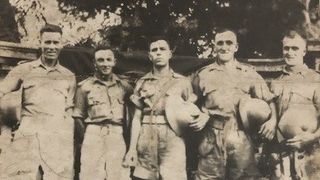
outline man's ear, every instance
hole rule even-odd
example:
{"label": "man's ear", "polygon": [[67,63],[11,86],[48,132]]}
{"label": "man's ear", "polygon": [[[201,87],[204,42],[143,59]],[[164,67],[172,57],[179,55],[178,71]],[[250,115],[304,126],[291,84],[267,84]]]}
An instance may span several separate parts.
{"label": "man's ear", "polygon": [[61,48],[63,48],[67,45],[69,44],[66,42],[61,41]]}
{"label": "man's ear", "polygon": [[236,43],[235,46],[235,52],[237,52],[239,48],[239,43]]}
{"label": "man's ear", "polygon": [[173,51],[171,49],[170,51],[170,55],[172,58],[173,54]]}
{"label": "man's ear", "polygon": [[94,68],[96,68],[97,64],[96,66],[96,61],[94,57],[93,60],[92,60]]}
{"label": "man's ear", "polygon": [[148,53],[148,58],[151,62],[151,56],[149,52]]}
{"label": "man's ear", "polygon": [[304,47],[303,53],[304,51],[304,57],[307,53],[308,49],[307,42]]}

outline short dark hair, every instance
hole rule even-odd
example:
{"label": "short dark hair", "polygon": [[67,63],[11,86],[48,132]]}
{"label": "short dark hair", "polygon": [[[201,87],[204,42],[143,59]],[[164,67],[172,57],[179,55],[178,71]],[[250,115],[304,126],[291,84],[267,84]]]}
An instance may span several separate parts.
{"label": "short dark hair", "polygon": [[292,29],[287,31],[284,33],[283,40],[284,38],[288,38],[292,39],[298,36],[298,37],[302,38],[305,42],[307,42],[306,39],[306,38],[305,34],[301,33],[297,32],[299,31],[293,30]]}
{"label": "short dark hair", "polygon": [[220,34],[226,32],[232,32],[236,37],[237,39],[237,35],[236,31],[232,30],[234,29],[223,27],[218,27],[215,31],[214,40],[217,34]]}
{"label": "short dark hair", "polygon": [[40,35],[41,35],[45,32],[56,32],[61,34],[62,36],[62,31],[61,27],[60,27],[57,25],[46,23],[48,24],[44,24],[46,25],[42,27],[40,31]]}
{"label": "short dark hair", "polygon": [[162,40],[166,41],[169,46],[170,50],[171,48],[171,44],[169,40],[166,36],[160,35],[156,35],[158,36],[153,36],[149,38],[148,44],[148,48],[150,51],[150,45],[154,42],[161,40]]}
{"label": "short dark hair", "polygon": [[93,55],[98,51],[103,50],[108,50],[112,51],[112,54],[113,52],[115,58],[118,59],[119,55],[119,52],[112,47],[108,45],[106,45],[102,44],[104,45],[99,45],[94,48]]}

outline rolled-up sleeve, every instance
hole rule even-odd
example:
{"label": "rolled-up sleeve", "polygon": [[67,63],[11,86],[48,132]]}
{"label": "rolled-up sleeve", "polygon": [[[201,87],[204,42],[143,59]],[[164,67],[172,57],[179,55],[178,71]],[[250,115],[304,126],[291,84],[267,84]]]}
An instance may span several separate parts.
{"label": "rolled-up sleeve", "polygon": [[66,106],[66,109],[69,109],[74,107],[74,102],[76,87],[76,80],[74,75],[73,75],[71,76],[70,77],[70,81],[69,79],[70,84],[69,85],[67,99],[66,104],[67,102]]}
{"label": "rolled-up sleeve", "polygon": [[317,110],[317,114],[319,119],[320,117],[320,82],[316,89],[314,93],[313,101],[315,106]]}
{"label": "rolled-up sleeve", "polygon": [[199,86],[200,79],[198,74],[197,72],[195,73],[190,76],[192,88],[193,88],[193,91],[196,95],[200,97],[201,95],[202,97],[202,93],[200,89],[200,84]]}
{"label": "rolled-up sleeve", "polygon": [[142,84],[142,80],[138,80],[136,84],[136,86],[131,96],[130,97],[131,102],[135,105],[136,108],[141,109],[143,108],[143,102],[139,92]]}
{"label": "rolled-up sleeve", "polygon": [[125,95],[124,100],[127,101],[133,93],[134,92],[134,88],[132,87],[133,86],[128,83],[128,82],[124,82],[126,83],[123,83],[123,86],[125,91]]}
{"label": "rolled-up sleeve", "polygon": [[275,96],[270,90],[265,81],[258,73],[255,73],[254,80],[252,83],[251,88],[252,93],[253,97],[261,99],[267,102],[271,102]]}
{"label": "rolled-up sleeve", "polygon": [[88,117],[87,108],[87,93],[80,87],[78,87],[76,91],[75,100],[75,102],[73,112],[73,117],[77,118],[86,119]]}
{"label": "rolled-up sleeve", "polygon": [[191,82],[192,81],[188,78],[184,81],[184,85],[181,87],[185,87],[184,88],[182,92],[182,98],[186,101],[192,102],[193,103],[197,100],[197,96],[194,94],[193,89]]}
{"label": "rolled-up sleeve", "polygon": [[278,80],[272,80],[270,84],[270,90],[273,94],[275,98],[278,98],[280,95],[281,90],[282,92],[280,84]]}
{"label": "rolled-up sleeve", "polygon": [[20,65],[11,70],[5,78],[0,84],[0,93],[3,95],[13,91],[15,91],[19,89],[22,83],[22,77],[23,77],[25,72],[27,72],[27,68],[24,68],[24,67]]}

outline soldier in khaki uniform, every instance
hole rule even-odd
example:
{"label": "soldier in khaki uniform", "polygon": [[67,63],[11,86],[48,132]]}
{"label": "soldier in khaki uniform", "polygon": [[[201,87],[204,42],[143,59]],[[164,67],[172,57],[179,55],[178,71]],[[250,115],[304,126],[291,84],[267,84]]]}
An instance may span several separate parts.
{"label": "soldier in khaki uniform", "polygon": [[[193,125],[199,130],[202,130],[199,147],[199,159],[198,168],[195,179],[200,180],[227,179],[256,179],[259,175],[254,159],[254,147],[251,140],[239,121],[239,116],[238,105],[241,98],[250,97],[259,98],[269,103],[274,112],[274,103],[272,103],[273,95],[260,75],[259,75],[250,67],[242,64],[237,61],[234,56],[238,49],[237,37],[233,31],[226,29],[220,29],[215,36],[215,51],[217,54],[216,62],[201,69],[193,78],[193,86],[195,91],[198,96],[200,105],[203,112],[207,113],[211,117],[208,119],[203,118]],[[260,132],[263,137],[270,139],[274,137],[276,122],[276,118],[273,115],[269,120],[261,126]]]}
{"label": "soldier in khaki uniform", "polygon": [[50,180],[73,179],[74,174],[73,170],[74,154],[73,144],[74,128],[74,121],[71,116],[76,83],[74,74],[59,64],[58,58],[62,45],[62,31],[60,27],[55,25],[47,24],[40,30],[40,45],[42,54],[38,60],[19,65],[11,70],[0,86],[0,97],[10,92],[22,89],[22,107],[21,112],[20,125],[5,157],[1,157],[0,162],[0,179],[29,180],[33,180],[40,177],[41,173],[43,179]]}
{"label": "soldier in khaki uniform", "polygon": [[73,117],[87,125],[81,151],[81,164],[80,179],[86,180],[91,179],[126,180],[130,179],[130,169],[122,167],[122,161],[126,152],[126,146],[124,138],[124,127],[127,127],[127,110],[126,105],[128,101],[128,96],[134,91],[127,81],[121,79],[111,71],[116,63],[115,53],[108,47],[104,46],[100,46],[95,49],[94,58],[94,62],[96,70],[94,76],[87,79],[79,83],[76,95]]}
{"label": "soldier in khaki uniform", "polygon": [[306,52],[306,40],[295,31],[290,31],[283,37],[283,56],[287,65],[280,76],[271,83],[271,90],[276,96],[276,103],[279,125],[278,139],[280,143],[283,138],[288,139],[281,142],[281,146],[270,146],[268,151],[273,153],[272,158],[276,158],[271,162],[277,162],[275,165],[275,172],[271,179],[309,179],[311,180],[320,178],[320,167],[319,163],[320,157],[320,149],[319,142],[320,132],[319,128],[320,96],[320,75],[315,71],[310,69],[304,64],[303,59]]}
{"label": "soldier in khaki uniform", "polygon": [[134,93],[131,97],[132,102],[136,105],[132,126],[131,140],[129,150],[126,156],[124,164],[131,166],[136,166],[133,175],[138,178],[143,179],[156,179],[169,180],[174,179],[187,180],[186,165],[186,149],[184,139],[181,137],[171,128],[165,115],[165,105],[168,98],[178,97],[186,101],[191,102],[195,101],[196,97],[193,93],[191,83],[184,77],[172,71],[169,66],[169,60],[173,56],[168,42],[164,37],[156,37],[150,41],[149,52],[149,57],[153,65],[153,70],[137,81]]}

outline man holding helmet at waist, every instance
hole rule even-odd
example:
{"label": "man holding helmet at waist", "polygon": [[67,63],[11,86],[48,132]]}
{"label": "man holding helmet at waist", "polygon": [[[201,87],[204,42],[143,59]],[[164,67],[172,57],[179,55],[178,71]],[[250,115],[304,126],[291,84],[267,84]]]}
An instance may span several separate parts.
{"label": "man holding helmet at waist", "polygon": [[[174,72],[170,69],[169,62],[172,56],[169,43],[166,38],[158,36],[151,39],[149,47],[149,58],[153,65],[153,70],[137,81],[134,93],[131,97],[132,102],[136,105],[135,113],[132,124],[132,130],[130,147],[125,159],[124,165],[136,166],[133,176],[142,179],[158,179],[167,180],[174,179],[187,180],[186,165],[186,149],[183,137],[183,130],[180,129],[177,119],[168,117],[173,117],[174,112],[167,112],[167,107],[175,108],[176,111],[183,111],[189,114],[189,121],[196,119],[192,116],[201,116],[200,111],[192,103],[197,99],[193,92],[191,84],[185,77]],[[181,104],[186,103],[186,109],[182,106],[174,107],[168,104],[174,104],[173,98],[183,102]]]}
{"label": "man holding helmet at waist", "polygon": [[[299,34],[295,31],[290,30],[286,33],[283,39],[283,56],[287,66],[283,69],[283,73],[275,80],[271,84],[271,90],[276,96],[277,115],[279,120],[277,135],[281,148],[272,148],[266,151],[271,152],[274,163],[274,173],[271,179],[320,179],[319,169],[320,170],[319,162],[320,154],[319,143],[320,131],[318,127],[320,104],[320,75],[306,66],[303,62],[303,58],[306,53],[306,40]],[[276,153],[274,149],[281,149]]]}
{"label": "man holding helmet at waist", "polygon": [[[232,30],[226,29],[219,29],[216,33],[214,42],[217,55],[217,60],[213,63],[199,70],[193,80],[193,87],[200,101],[199,102],[203,112],[205,112],[211,117],[208,119],[203,119],[194,125],[201,131],[202,136],[199,142],[199,161],[196,176],[196,180],[229,179],[257,179],[260,175],[257,168],[254,157],[255,150],[251,139],[240,122],[240,116],[239,109],[246,109],[239,106],[251,103],[265,103],[267,107],[273,111],[275,110],[274,103],[272,103],[273,95],[260,75],[255,72],[252,68],[237,61],[234,56],[238,49],[237,35]],[[264,122],[260,129],[260,134],[265,138],[271,140],[274,136],[275,132],[276,120],[274,113],[270,113],[264,118]],[[266,102],[270,102],[270,106]],[[253,104],[249,106],[255,107]]]}

